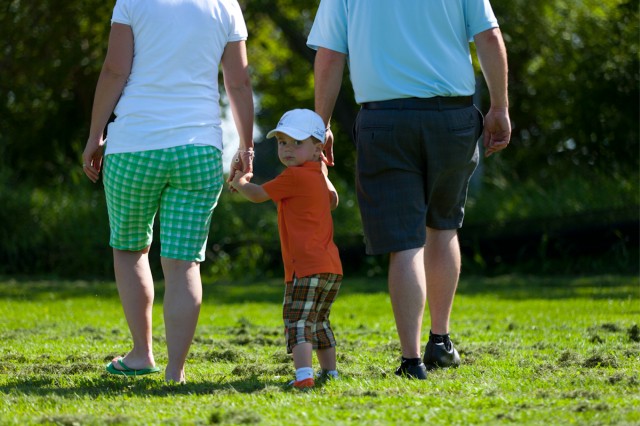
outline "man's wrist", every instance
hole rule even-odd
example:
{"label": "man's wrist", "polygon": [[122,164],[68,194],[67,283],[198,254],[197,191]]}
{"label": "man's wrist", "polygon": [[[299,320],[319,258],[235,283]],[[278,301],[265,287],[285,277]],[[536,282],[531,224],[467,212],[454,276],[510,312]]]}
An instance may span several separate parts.
{"label": "man's wrist", "polygon": [[509,107],[508,105],[491,105],[490,108],[490,110],[499,111],[506,111],[510,108]]}

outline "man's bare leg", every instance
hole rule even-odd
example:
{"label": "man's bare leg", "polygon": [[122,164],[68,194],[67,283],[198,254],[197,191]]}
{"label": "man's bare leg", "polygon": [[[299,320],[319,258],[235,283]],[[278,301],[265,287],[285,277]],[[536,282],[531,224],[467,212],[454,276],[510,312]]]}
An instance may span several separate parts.
{"label": "man's bare leg", "polygon": [[398,333],[402,350],[402,356],[409,359],[420,357],[421,345],[421,331],[426,295],[426,285],[423,248],[419,248],[398,252],[390,253],[388,280],[389,291]]}

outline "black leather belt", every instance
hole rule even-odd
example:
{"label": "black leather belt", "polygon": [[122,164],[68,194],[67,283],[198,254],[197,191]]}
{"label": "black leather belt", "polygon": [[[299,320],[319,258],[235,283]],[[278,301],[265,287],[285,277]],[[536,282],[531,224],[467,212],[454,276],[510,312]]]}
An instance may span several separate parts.
{"label": "black leather belt", "polygon": [[378,109],[417,110],[432,110],[449,109],[467,107],[473,105],[473,96],[449,97],[438,96],[429,98],[407,98],[361,103],[362,109],[367,109],[374,110]]}

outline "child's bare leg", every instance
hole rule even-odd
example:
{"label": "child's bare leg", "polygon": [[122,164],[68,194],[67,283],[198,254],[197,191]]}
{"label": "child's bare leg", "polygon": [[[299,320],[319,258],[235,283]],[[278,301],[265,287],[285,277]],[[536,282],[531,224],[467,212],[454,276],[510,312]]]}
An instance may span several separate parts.
{"label": "child's bare leg", "polygon": [[322,370],[322,375],[328,375],[333,378],[337,378],[335,339],[330,325],[329,316],[331,306],[339,290],[342,279],[341,275],[329,274],[323,288],[318,309],[318,313],[313,331],[314,337],[324,348],[316,351],[317,357]]}
{"label": "child's bare leg", "polygon": [[301,343],[293,347],[292,352],[294,363],[296,369],[307,367],[312,368],[312,343]]}
{"label": "child's bare leg", "polygon": [[329,371],[336,370],[336,351],[335,347],[331,347],[324,349],[318,349],[316,352],[319,363],[322,370]]}
{"label": "child's bare leg", "polygon": [[311,343],[304,343],[298,344],[292,348],[293,359],[296,370],[295,376],[296,378],[293,384],[294,387],[305,388],[313,387],[314,383],[313,379],[312,356],[312,347]]}

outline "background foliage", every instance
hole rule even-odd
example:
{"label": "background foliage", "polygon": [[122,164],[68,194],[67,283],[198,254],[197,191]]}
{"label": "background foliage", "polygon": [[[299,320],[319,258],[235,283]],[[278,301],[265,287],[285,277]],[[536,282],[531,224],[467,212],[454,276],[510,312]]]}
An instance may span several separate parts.
{"label": "background foliage", "polygon": [[[511,260],[548,263],[557,253],[580,256],[609,254],[622,267],[637,270],[639,187],[639,97],[638,6],[633,0],[572,0],[558,1],[492,0],[509,52],[511,113],[514,129],[511,148],[481,164],[472,184],[465,228],[460,232],[469,266],[485,271]],[[110,16],[114,1],[81,0],[6,1],[0,7],[0,224],[0,272],[52,272],[60,274],[109,274],[108,226],[100,185],[94,187],[81,175],[78,165],[88,127],[94,88],[106,49]],[[284,111],[296,107],[313,108],[313,52],[304,45],[319,1],[315,0],[241,0],[250,34],[248,45],[254,88],[258,99],[257,124],[260,129],[270,129]],[[275,212],[273,205],[251,205],[226,193],[215,213],[209,247],[210,270],[217,275],[252,270],[280,274]],[[331,174],[343,197],[336,215],[336,238],[348,263],[377,273],[380,261],[363,257],[358,213],[353,194],[354,153],[349,132],[358,107],[354,102],[347,74],[333,119],[337,164]],[[270,178],[279,170],[270,143],[258,144],[257,180]],[[483,82],[479,77],[480,107],[485,111],[489,103]],[[591,238],[591,247],[580,239],[587,233]]]}

